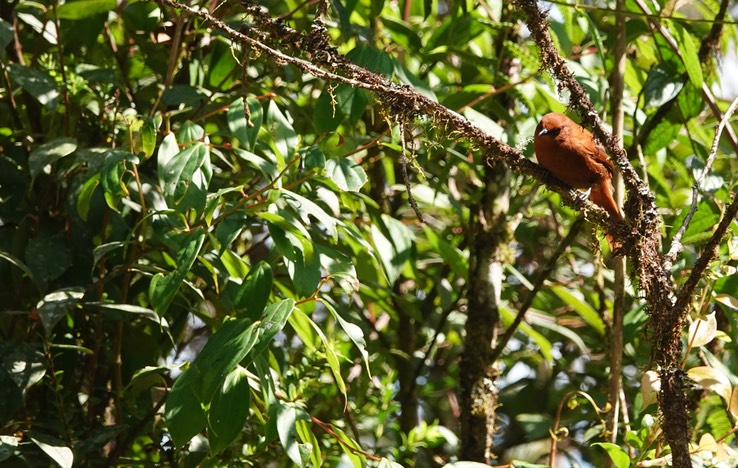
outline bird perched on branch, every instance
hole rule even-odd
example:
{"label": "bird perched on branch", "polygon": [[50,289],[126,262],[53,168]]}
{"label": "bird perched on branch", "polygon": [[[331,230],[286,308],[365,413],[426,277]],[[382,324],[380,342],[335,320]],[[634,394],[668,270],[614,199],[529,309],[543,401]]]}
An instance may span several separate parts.
{"label": "bird perched on branch", "polygon": [[[613,197],[612,179],[614,171],[613,164],[591,133],[561,113],[547,113],[540,121],[535,131],[534,142],[535,153],[539,163],[572,188],[588,189],[590,201],[602,208],[612,217],[619,220],[624,219]],[[608,239],[612,246],[611,236],[607,235]]]}

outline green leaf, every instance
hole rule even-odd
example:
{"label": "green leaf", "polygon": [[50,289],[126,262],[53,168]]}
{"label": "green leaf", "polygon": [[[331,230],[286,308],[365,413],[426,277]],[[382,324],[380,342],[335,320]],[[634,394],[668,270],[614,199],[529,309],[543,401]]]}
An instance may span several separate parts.
{"label": "green leaf", "polygon": [[0,435],[0,462],[4,461],[12,457],[17,450],[18,446],[18,439],[14,436]]}
{"label": "green leaf", "polygon": [[169,325],[164,317],[160,317],[155,311],[144,307],[128,304],[101,303],[99,302],[91,302],[86,305],[91,305],[98,306],[101,310],[105,310],[119,313],[132,314],[138,315],[159,325],[163,328],[168,329]]}
{"label": "green leaf", "polygon": [[27,267],[21,260],[10,254],[1,250],[0,251],[0,259],[5,260],[18,268],[24,272],[29,278],[33,279],[33,274],[30,268]]}
{"label": "green leaf", "polygon": [[315,104],[313,124],[318,133],[326,133],[335,131],[345,118],[338,105],[334,101],[336,97],[336,89],[325,87]]}
{"label": "green leaf", "polygon": [[13,36],[14,34],[12,25],[8,22],[0,19],[0,50],[4,50],[7,45],[13,40]]}
{"label": "green leaf", "polygon": [[200,104],[205,99],[205,95],[197,88],[187,85],[175,84],[166,90],[162,98],[163,104],[173,107],[177,107],[181,105],[188,107],[194,107]]}
{"label": "green leaf", "polygon": [[296,292],[300,295],[306,297],[312,295],[322,279],[320,257],[316,255],[310,235],[299,224],[293,223],[279,215],[271,213],[259,213],[259,216],[269,221],[267,225],[278,251],[282,254],[290,276],[294,284]]}
{"label": "green leaf", "polygon": [[63,275],[73,265],[73,255],[67,238],[62,233],[56,234],[41,233],[40,235],[29,240],[25,252],[25,261],[27,266],[33,274],[33,278],[40,282],[45,282],[56,279]]}
{"label": "green leaf", "polygon": [[644,155],[651,156],[661,149],[672,143],[679,132],[682,126],[680,123],[672,122],[668,117],[660,121],[651,132],[647,141],[644,147]]}
{"label": "green leaf", "polygon": [[280,441],[288,457],[298,466],[303,466],[303,462],[300,455],[299,445],[297,439],[296,422],[298,418],[298,411],[296,407],[290,404],[280,404],[277,413],[277,429]]}
{"label": "green leaf", "polygon": [[128,195],[128,190],[125,182],[123,178],[128,169],[127,164],[132,164],[137,165],[139,161],[138,157],[126,151],[118,150],[112,150],[105,154],[104,163],[104,167],[101,174],[101,180],[106,202],[110,208],[117,212],[120,212],[119,205],[121,198]]}
{"label": "green leaf", "polygon": [[42,323],[48,335],[61,318],[78,304],[84,296],[84,289],[80,286],[60,289],[48,294],[37,304],[37,310]]}
{"label": "green leaf", "polygon": [[249,362],[255,360],[267,347],[276,334],[283,330],[295,306],[295,301],[292,299],[285,299],[277,303],[272,304],[265,309],[259,328],[260,331],[258,341],[251,350]]}
{"label": "green leaf", "polygon": [[285,166],[285,158],[291,158],[294,154],[297,148],[298,142],[298,137],[289,119],[282,113],[277,105],[275,101],[270,101],[267,110],[267,124],[269,132],[273,137],[277,152],[277,168],[280,172]]}
{"label": "green leaf", "polygon": [[[228,126],[231,132],[238,140],[245,149],[251,150],[255,147],[256,139],[263,122],[263,109],[260,102],[256,99],[252,97],[247,98],[250,115],[250,120],[247,120],[243,99],[240,98],[234,101],[229,108],[227,114]],[[249,121],[253,125],[249,126]]]}
{"label": "green leaf", "polygon": [[651,69],[643,88],[644,98],[644,109],[663,106],[662,105],[671,100],[679,94],[683,88],[684,84],[681,74],[666,62]]}
{"label": "green leaf", "polygon": [[[548,339],[525,322],[521,322],[518,328],[518,331],[531,339],[538,347],[541,354],[549,364],[553,362],[553,356],[552,351],[553,347],[551,343]],[[500,307],[501,320],[505,326],[510,326],[514,320],[515,315],[508,307]]]}
{"label": "green leaf", "polygon": [[11,79],[16,82],[18,86],[22,88],[47,108],[52,109],[56,107],[59,96],[59,93],[53,80],[45,73],[35,68],[26,67],[18,64],[10,63],[7,67]]}
{"label": "green leaf", "polygon": [[247,319],[235,319],[224,322],[220,329],[210,337],[200,353],[185,373],[189,374],[191,390],[198,401],[206,405],[210,404],[216,391],[222,386],[226,377],[244,358],[256,344],[264,330],[260,322],[253,322]]}
{"label": "green leaf", "polygon": [[323,462],[321,450],[321,446],[317,438],[306,421],[300,420],[298,419],[295,424],[297,435],[304,443],[304,445],[310,447],[310,461],[315,468],[322,466]]}
{"label": "green leaf", "polygon": [[69,138],[57,138],[34,149],[30,154],[28,159],[29,169],[32,177],[35,177],[44,170],[45,167],[74,152],[77,148],[76,140]]}
{"label": "green leaf", "polygon": [[96,174],[86,181],[80,190],[77,200],[76,208],[79,215],[82,220],[87,221],[92,197],[96,188],[100,185],[100,181],[99,174]]}
{"label": "green leaf", "polygon": [[703,80],[702,70],[695,39],[688,31],[676,22],[667,22],[670,30],[674,32],[676,41],[678,45],[680,54],[690,80],[694,87],[702,90]]}
{"label": "green leaf", "polygon": [[301,149],[300,152],[303,158],[304,169],[308,171],[312,169],[321,169],[325,167],[326,161],[325,155],[323,151],[317,146],[309,146],[311,147]]}
{"label": "green leaf", "polygon": [[370,101],[369,96],[365,90],[356,88],[345,84],[340,84],[335,91],[335,96],[338,109],[340,109],[342,115],[346,116],[349,123],[353,125],[357,124],[360,120]]}
{"label": "green leaf", "polygon": [[237,71],[241,68],[234,58],[234,52],[233,47],[230,43],[226,43],[223,37],[219,36],[214,36],[214,44],[212,44],[207,75],[207,81],[211,89],[218,89],[227,90],[232,84],[235,78],[240,78],[240,73]]}
{"label": "green leaf", "polygon": [[574,310],[584,321],[594,328],[597,333],[604,336],[605,330],[605,325],[598,313],[591,305],[585,302],[582,298],[575,294],[564,286],[552,286],[550,290]]}
{"label": "green leaf", "polygon": [[359,191],[364,184],[369,180],[363,168],[349,159],[343,158],[339,159],[331,159],[327,161],[325,166],[326,176],[334,182],[340,190],[354,192]]}
{"label": "green leaf", "polygon": [[247,370],[240,366],[236,366],[226,377],[221,388],[215,395],[208,411],[208,436],[211,454],[215,455],[229,446],[237,437],[245,425],[249,412],[250,390]]}
{"label": "green leaf", "polygon": [[165,416],[168,431],[176,448],[182,446],[205,428],[207,422],[206,415],[200,403],[193,392],[193,386],[195,382],[194,374],[188,369],[177,378],[168,394],[165,409]]}
{"label": "green leaf", "polygon": [[151,157],[154,153],[156,142],[156,125],[153,119],[149,117],[145,117],[143,125],[140,131],[141,133],[141,137],[142,149],[144,153],[146,158]]}
{"label": "green leaf", "polygon": [[84,19],[93,16],[115,10],[116,4],[116,0],[78,0],[71,2],[65,2],[57,7],[56,12],[59,19],[76,20]]}
{"label": "green leaf", "polygon": [[601,447],[606,451],[610,458],[617,468],[628,468],[630,465],[630,457],[626,451],[618,445],[610,443],[592,443],[591,446],[596,447]]}
{"label": "green leaf", "polygon": [[235,148],[234,152],[237,156],[245,161],[265,175],[268,180],[271,181],[275,180],[279,176],[279,171],[275,165],[270,161],[266,159],[248,151]]}
{"label": "green leaf", "polygon": [[165,195],[171,198],[176,202],[180,201],[184,198],[186,193],[191,186],[206,190],[209,183],[209,159],[210,151],[207,145],[198,142],[189,146],[174,156],[167,164],[162,175],[163,187]]}
{"label": "green leaf", "polygon": [[250,271],[248,276],[242,284],[235,296],[234,304],[237,309],[245,309],[244,316],[256,319],[261,316],[270,296],[273,285],[273,273],[270,265],[263,261],[261,261]]}
{"label": "green leaf", "polygon": [[309,216],[312,216],[322,224],[328,235],[335,239],[337,234],[336,227],[338,220],[324,211],[321,207],[310,200],[296,193],[286,190],[282,190],[281,194],[288,203],[299,215],[304,224],[310,225]]}
{"label": "green leaf", "polygon": [[334,305],[326,300],[322,300],[321,302],[331,313],[344,331],[360,352],[364,360],[366,366],[367,374],[371,376],[371,372],[369,368],[369,356],[366,347],[366,343],[363,331],[360,327],[343,319],[338,313]]}
{"label": "green leaf", "polygon": [[70,447],[66,446],[64,442],[54,437],[35,431],[28,431],[26,434],[31,440],[35,444],[50,458],[62,468],[72,468],[74,461],[74,455],[72,450]]}
{"label": "green leaf", "polygon": [[195,260],[203,244],[205,237],[205,232],[201,227],[189,233],[179,235],[179,242],[180,246],[177,252],[176,259],[177,270],[166,275],[159,273],[152,278],[149,288],[149,296],[154,309],[158,314],[163,315],[166,311],[171,303]]}
{"label": "green leaf", "polygon": [[389,284],[393,284],[399,277],[413,253],[414,235],[403,223],[387,215],[383,214],[371,226],[372,237],[376,250],[379,255],[389,282]]}

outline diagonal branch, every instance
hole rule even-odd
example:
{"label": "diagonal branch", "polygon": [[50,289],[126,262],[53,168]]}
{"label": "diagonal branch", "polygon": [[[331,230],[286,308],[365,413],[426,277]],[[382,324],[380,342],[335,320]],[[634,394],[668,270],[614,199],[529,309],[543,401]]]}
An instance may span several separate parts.
{"label": "diagonal branch", "polygon": [[[512,170],[531,177],[561,195],[565,204],[584,213],[587,218],[614,235],[618,241],[636,237],[631,228],[623,221],[612,219],[599,207],[574,195],[571,189],[545,169],[527,158],[514,148],[490,136],[480,128],[461,115],[422,95],[409,86],[393,84],[388,78],[351,63],[328,44],[320,27],[313,28],[310,34],[303,34],[288,27],[285,23],[271,18],[260,7],[247,4],[246,9],[260,29],[244,26],[240,33],[206,11],[198,10],[172,0],[157,0],[159,3],[180,9],[189,15],[198,17],[211,23],[239,44],[244,44],[269,56],[281,64],[291,64],[304,72],[321,79],[345,84],[372,92],[389,110],[392,115],[407,122],[412,122],[416,117],[425,116],[429,117],[448,134],[457,134],[465,137],[481,150],[484,158],[489,161],[502,159]],[[265,43],[270,39],[281,46],[309,55],[313,62],[287,54]],[[314,63],[321,63],[324,68]]]}
{"label": "diagonal branch", "polygon": [[717,155],[718,145],[722,132],[730,118],[738,106],[738,97],[736,97],[722,118],[716,130],[711,149],[702,172],[692,187],[692,199],[690,208],[678,231],[674,237],[669,252],[665,255],[664,262],[664,269],[669,271],[678,254],[684,249],[681,240],[697,210],[699,195],[705,180]]}

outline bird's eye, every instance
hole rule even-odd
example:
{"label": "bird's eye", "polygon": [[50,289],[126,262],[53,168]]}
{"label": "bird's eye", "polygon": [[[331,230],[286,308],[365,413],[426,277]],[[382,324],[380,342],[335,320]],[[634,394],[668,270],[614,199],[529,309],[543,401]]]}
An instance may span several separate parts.
{"label": "bird's eye", "polygon": [[557,128],[559,127],[551,129],[546,133],[549,133],[547,134],[553,138],[554,138],[560,134],[561,130],[561,128]]}

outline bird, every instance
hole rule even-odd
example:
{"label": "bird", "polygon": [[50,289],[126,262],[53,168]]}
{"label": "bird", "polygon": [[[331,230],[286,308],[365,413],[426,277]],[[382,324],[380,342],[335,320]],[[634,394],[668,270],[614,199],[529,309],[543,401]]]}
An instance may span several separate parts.
{"label": "bird", "polygon": [[[623,216],[613,197],[612,179],[614,172],[614,166],[603,149],[590,132],[563,114],[552,112],[543,116],[536,128],[534,138],[534,149],[539,164],[547,169],[562,181],[574,188],[588,190],[590,200],[602,208],[614,219],[623,220]],[[607,235],[608,240],[613,247],[612,237]]]}

